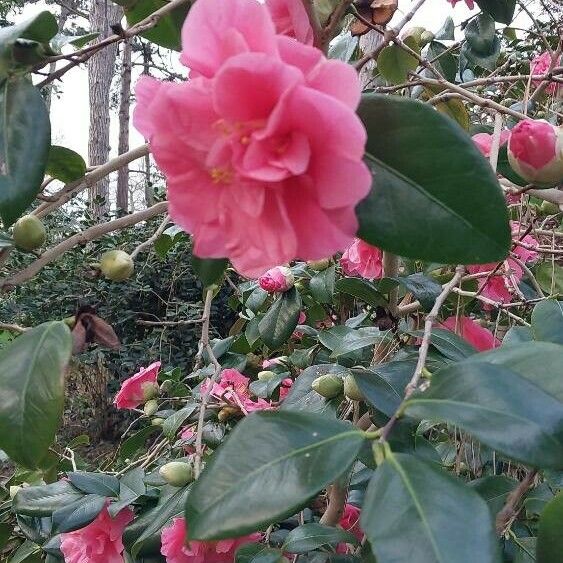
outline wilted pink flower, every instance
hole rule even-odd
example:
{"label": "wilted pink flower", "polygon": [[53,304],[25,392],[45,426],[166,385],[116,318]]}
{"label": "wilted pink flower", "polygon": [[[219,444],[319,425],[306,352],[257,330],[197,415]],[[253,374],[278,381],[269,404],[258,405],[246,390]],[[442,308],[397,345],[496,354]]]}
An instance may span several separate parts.
{"label": "wilted pink flower", "polygon": [[[291,337],[294,339],[298,340],[302,338],[303,338],[304,334],[301,330],[296,330],[292,333]],[[301,310],[299,316],[298,321],[298,325],[303,325],[306,321],[306,314],[302,311]]]}
{"label": "wilted pink flower", "polygon": [[136,408],[147,400],[148,396],[152,390],[156,388],[158,374],[162,363],[158,361],[151,364],[146,368],[142,368],[134,375],[123,382],[119,391],[114,398],[114,405],[119,409],[132,409]]}
{"label": "wilted pink flower", "polygon": [[313,30],[311,26],[304,6],[302,0],[266,0],[266,5],[268,8],[274,24],[277,34],[294,38],[303,43],[308,45],[312,45],[314,40]]}
{"label": "wilted pink flower", "polygon": [[279,390],[279,400],[282,401],[288,394],[293,384],[293,379],[289,378],[285,378],[281,383]]}
{"label": "wilted pink flower", "polygon": [[[525,263],[536,261],[539,256],[538,252],[532,248],[526,248],[529,247],[537,248],[539,244],[538,240],[533,235],[529,234],[523,236],[526,230],[518,221],[511,221],[512,238],[514,246],[512,253]],[[517,244],[521,242],[524,246]]]}
{"label": "wilted pink flower", "polygon": [[236,550],[242,545],[260,540],[260,534],[256,533],[238,538],[215,541],[200,541],[194,540],[186,541],[186,523],[184,518],[178,517],[173,519],[172,523],[161,530],[161,554],[165,556],[167,563],[233,563]]}
{"label": "wilted pink flower", "polygon": [[[548,51],[544,51],[533,59],[530,64],[530,73],[533,75],[544,75],[548,73],[552,62],[552,56]],[[545,89],[546,93],[552,94],[556,92],[558,86],[556,82],[551,82]],[[541,84],[542,80],[533,80],[533,85],[538,86]],[[558,66],[556,63],[554,66]]]}
{"label": "wilted pink flower", "polygon": [[452,316],[438,324],[439,328],[444,328],[457,334],[479,351],[486,351],[500,346],[500,341],[494,337],[493,333],[479,324],[469,317],[460,317]]}
{"label": "wilted pink flower", "polygon": [[350,276],[354,276],[358,275],[364,278],[371,279],[381,278],[383,274],[383,265],[382,261],[383,255],[382,251],[378,248],[356,238],[350,247],[347,248],[340,260],[341,267],[346,275]]}
{"label": "wilted pink flower", "polygon": [[[185,427],[182,431],[180,435],[181,440],[188,441],[192,441],[195,439],[196,433],[191,427]],[[195,453],[195,447],[194,443],[184,444],[183,448],[186,453],[191,454]]]}
{"label": "wilted pink flower", "polygon": [[[508,259],[502,264],[493,275],[478,278],[478,286],[482,295],[499,303],[507,303],[512,301],[518,283],[522,278],[523,272],[520,266],[513,260]],[[491,264],[471,265],[467,267],[468,272],[472,274],[491,272],[497,268],[498,263],[489,263]],[[484,306],[485,310],[491,307]]]}
{"label": "wilted pink flower", "polygon": [[294,275],[288,267],[278,266],[270,269],[259,278],[259,284],[261,288],[270,293],[280,293],[285,292],[292,288],[294,284]]}
{"label": "wilted pink flower", "polygon": [[[473,10],[474,8],[474,0],[464,0],[467,6],[470,10]],[[451,7],[455,7],[456,5],[460,0],[446,0],[453,6]]]}
{"label": "wilted pink flower", "polygon": [[205,258],[229,257],[237,270],[252,278],[272,267],[295,259],[318,260],[343,249],[351,242],[358,226],[354,206],[369,193],[372,178],[363,160],[366,132],[356,113],[361,90],[357,74],[350,65],[325,58],[322,52],[288,37],[277,35],[268,8],[254,0],[198,0],[191,9],[184,24],[182,62],[190,68],[191,81],[179,84],[143,77],[136,87],[137,102],[133,123],[149,141],[152,154],[167,178],[170,213],[175,222],[194,236],[194,254]]}
{"label": "wilted pink flower", "polygon": [[[493,134],[484,133],[478,133],[472,136],[473,141],[484,157],[489,158],[492,145]],[[500,147],[507,142],[510,136],[510,130],[502,130],[500,136]]]}
{"label": "wilted pink flower", "polygon": [[122,509],[113,519],[109,514],[106,506],[92,522],[83,528],[72,532],[61,534],[61,549],[66,563],[124,563],[122,553],[124,549],[122,541],[122,535],[125,528],[134,518],[134,512],[128,508]]}
{"label": "wilted pink flower", "polygon": [[526,119],[521,121],[512,129],[508,145],[508,156],[511,167],[523,178],[531,183],[552,184],[563,181],[563,130],[543,120],[536,120]]}
{"label": "wilted pink flower", "polygon": [[[350,532],[360,541],[362,540],[364,534],[359,524],[361,510],[352,504],[346,504],[341,518],[339,524],[343,529]],[[346,544],[338,544],[337,549],[337,553],[346,553],[347,549]]]}

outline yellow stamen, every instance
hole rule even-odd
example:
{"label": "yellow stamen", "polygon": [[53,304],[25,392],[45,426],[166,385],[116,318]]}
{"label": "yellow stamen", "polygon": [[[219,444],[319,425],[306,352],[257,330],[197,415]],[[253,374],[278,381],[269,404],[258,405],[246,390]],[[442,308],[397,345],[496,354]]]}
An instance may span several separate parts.
{"label": "yellow stamen", "polygon": [[209,173],[214,183],[230,183],[232,180],[232,172],[226,169],[218,167],[210,169]]}

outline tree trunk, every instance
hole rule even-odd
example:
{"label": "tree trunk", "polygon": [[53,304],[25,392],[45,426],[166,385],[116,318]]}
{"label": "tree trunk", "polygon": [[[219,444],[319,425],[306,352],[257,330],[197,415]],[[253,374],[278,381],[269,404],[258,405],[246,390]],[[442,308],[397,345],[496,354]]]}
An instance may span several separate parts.
{"label": "tree trunk", "polygon": [[[129,134],[130,114],[131,92],[131,57],[132,53],[131,38],[123,42],[121,77],[120,104],[119,113],[119,130],[118,153],[123,154],[129,150]],[[126,214],[128,211],[128,201],[129,167],[127,165],[120,168],[118,172],[117,187],[117,208]]]}
{"label": "tree trunk", "polygon": [[[152,184],[150,166],[151,162],[149,153],[144,157],[145,173],[145,202],[147,207],[153,206],[155,202],[153,185]],[[150,75],[150,47],[144,43],[143,48],[143,74]]]}
{"label": "tree trunk", "polygon": [[[109,139],[110,131],[110,116],[109,97],[111,84],[114,72],[117,49],[117,45],[113,44],[102,49],[88,60],[90,119],[88,152],[90,165],[99,165],[108,161],[110,149]],[[91,31],[100,33],[98,41],[112,34],[110,26],[120,21],[122,14],[122,9],[108,0],[92,0],[90,14],[90,23]],[[98,218],[109,211],[110,207],[109,190],[109,178],[106,177],[89,188],[89,198],[91,210],[94,217]]]}

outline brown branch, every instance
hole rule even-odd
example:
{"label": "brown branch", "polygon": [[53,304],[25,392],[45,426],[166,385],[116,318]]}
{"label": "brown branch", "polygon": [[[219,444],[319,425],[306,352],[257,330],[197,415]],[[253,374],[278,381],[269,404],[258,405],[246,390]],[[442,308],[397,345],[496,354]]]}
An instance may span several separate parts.
{"label": "brown branch", "polygon": [[330,487],[329,496],[329,501],[326,510],[320,520],[320,524],[328,526],[336,526],[339,522],[344,512],[347,498],[347,487],[335,481]]}
{"label": "brown branch", "polygon": [[6,323],[0,322],[0,330],[21,333],[23,333],[30,329],[16,324]]}
{"label": "brown branch", "polygon": [[504,506],[497,515],[495,522],[497,534],[500,536],[504,535],[516,518],[520,510],[518,506],[522,498],[528,490],[533,484],[537,471],[534,469],[528,471],[524,478],[514,490],[510,493]]}

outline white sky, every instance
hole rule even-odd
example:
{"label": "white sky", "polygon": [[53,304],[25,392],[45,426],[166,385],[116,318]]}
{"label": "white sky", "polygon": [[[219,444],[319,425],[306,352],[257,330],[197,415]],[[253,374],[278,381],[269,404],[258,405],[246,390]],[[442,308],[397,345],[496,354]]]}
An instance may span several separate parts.
{"label": "white sky", "polygon": [[[88,91],[87,72],[83,66],[69,71],[59,83],[59,87],[62,91],[59,96],[53,98],[51,113],[53,143],[63,145],[78,152],[87,160],[88,129],[89,117]],[[420,25],[435,33],[441,26],[448,15],[452,16],[456,25],[468,18],[472,13],[476,13],[477,9],[473,12],[468,9],[463,1],[459,2],[454,9],[446,0],[428,0],[419,10],[409,25]],[[42,1],[24,8],[22,15],[17,17],[18,21],[29,17],[45,9],[54,9],[53,5],[47,7]],[[112,131],[111,136],[112,154],[116,154],[117,144],[117,117],[115,113],[112,117]],[[144,142],[141,136],[132,128],[130,134],[130,147],[134,148]],[[394,17],[400,19],[409,8],[411,4],[410,0],[399,0],[399,11]],[[527,16],[522,15],[517,18],[518,27],[528,27]],[[76,22],[87,29],[88,22],[79,18]]]}

